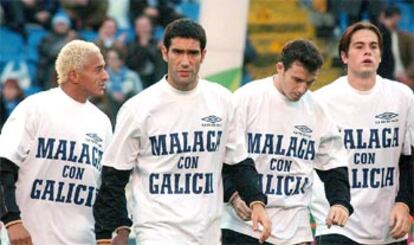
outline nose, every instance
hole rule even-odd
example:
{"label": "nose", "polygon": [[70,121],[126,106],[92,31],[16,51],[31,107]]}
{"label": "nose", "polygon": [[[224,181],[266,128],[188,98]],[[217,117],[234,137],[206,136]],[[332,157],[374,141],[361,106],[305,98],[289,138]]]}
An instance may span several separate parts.
{"label": "nose", "polygon": [[182,57],[180,64],[180,65],[184,67],[188,67],[190,64],[190,60],[188,54],[184,54]]}
{"label": "nose", "polygon": [[109,80],[109,75],[106,70],[103,70],[103,73],[102,80],[106,82],[107,81]]}
{"label": "nose", "polygon": [[306,83],[301,83],[299,86],[297,91],[302,95],[308,90],[308,84]]}

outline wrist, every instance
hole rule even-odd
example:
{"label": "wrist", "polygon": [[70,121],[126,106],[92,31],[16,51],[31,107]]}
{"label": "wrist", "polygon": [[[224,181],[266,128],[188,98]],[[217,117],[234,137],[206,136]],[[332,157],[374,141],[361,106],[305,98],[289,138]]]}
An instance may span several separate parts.
{"label": "wrist", "polygon": [[349,217],[349,210],[344,206],[340,204],[336,204],[331,207],[337,207],[343,209],[347,214]]}
{"label": "wrist", "polygon": [[262,206],[264,209],[265,207],[266,206],[264,202],[260,201],[254,201],[250,203],[249,207],[252,209],[257,206]]}
{"label": "wrist", "polygon": [[115,229],[115,233],[121,235],[125,235],[123,234],[129,235],[130,231],[130,227],[126,226],[121,226]]}
{"label": "wrist", "polygon": [[11,221],[7,223],[4,225],[6,229],[7,229],[15,225],[22,224],[22,220],[13,220],[15,221]]}
{"label": "wrist", "polygon": [[233,202],[238,198],[239,198],[238,192],[237,191],[233,193],[229,199],[228,203],[231,205],[233,205]]}
{"label": "wrist", "polygon": [[407,212],[408,214],[410,212],[410,208],[409,207],[406,203],[402,202],[396,202],[395,205],[396,206],[404,208]]}

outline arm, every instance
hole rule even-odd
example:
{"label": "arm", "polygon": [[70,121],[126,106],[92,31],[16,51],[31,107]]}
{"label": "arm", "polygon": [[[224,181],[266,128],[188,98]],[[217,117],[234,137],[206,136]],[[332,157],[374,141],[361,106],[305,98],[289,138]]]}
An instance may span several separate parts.
{"label": "arm", "polygon": [[0,208],[1,220],[5,225],[7,229],[9,238],[13,245],[14,243],[25,244],[32,244],[31,237],[21,221],[19,208],[16,202],[16,198],[15,194],[16,190],[15,182],[17,181],[18,173],[18,167],[14,163],[10,161],[5,158],[0,158],[0,200],[3,200],[0,204]]}
{"label": "arm", "polygon": [[224,190],[224,202],[226,202],[230,204],[236,212],[236,213],[242,220],[247,221],[251,219],[251,210],[241,198],[238,193],[234,184],[231,179],[232,176],[229,172],[227,167],[223,168],[224,169],[228,171],[222,171],[223,184]]}
{"label": "arm", "polygon": [[119,231],[124,228],[129,230],[129,228],[132,224],[132,221],[128,218],[128,214],[126,204],[125,187],[128,182],[131,170],[118,170],[114,168],[104,166],[102,170],[102,183],[95,203],[93,208],[93,212],[95,220],[95,228],[96,238],[98,242],[111,240],[113,230],[114,231]]}
{"label": "arm", "polygon": [[414,182],[412,176],[414,176],[414,167],[413,160],[414,156],[413,149],[411,149],[412,154],[408,156],[409,155],[401,155],[399,161],[399,168],[400,172],[399,183],[399,189],[396,197],[394,206],[391,211],[389,220],[390,232],[391,236],[397,239],[402,237],[406,235],[410,230],[411,224],[410,212],[413,213],[414,191]]}
{"label": "arm", "polygon": [[399,181],[399,189],[395,200],[396,204],[400,202],[406,205],[409,209],[411,214],[414,215],[414,181],[412,176],[414,176],[414,147],[411,148],[412,155],[401,155],[399,162],[399,170],[400,174]]}
{"label": "arm", "polygon": [[320,170],[316,170],[319,177],[324,184],[326,197],[331,207],[330,211],[327,218],[326,222],[329,228],[332,225],[337,225],[344,226],[348,218],[353,212],[353,208],[350,202],[350,187],[348,177],[348,171],[347,167],[339,167],[324,171]]}
{"label": "arm", "polygon": [[[267,196],[263,193],[261,189],[260,178],[258,173],[255,167],[254,162],[250,157],[234,165],[230,165],[224,164],[223,169],[223,173],[229,176],[230,180],[235,186],[240,196],[246,203],[250,207],[251,211],[251,217],[253,224],[253,229],[258,232],[258,223],[262,223],[263,229],[260,239],[259,238],[260,242],[264,242],[270,235],[271,229],[271,222],[267,216],[265,210],[265,206],[267,203]],[[230,188],[227,193],[231,192]]]}

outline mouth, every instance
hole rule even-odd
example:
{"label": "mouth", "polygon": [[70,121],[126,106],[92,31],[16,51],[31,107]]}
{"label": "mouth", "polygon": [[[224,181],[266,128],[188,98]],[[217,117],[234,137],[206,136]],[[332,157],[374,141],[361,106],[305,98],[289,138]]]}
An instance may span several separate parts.
{"label": "mouth", "polygon": [[365,59],[361,62],[364,64],[373,64],[374,63],[372,59]]}
{"label": "mouth", "polygon": [[181,70],[183,71],[178,71],[179,75],[182,77],[189,77],[191,73],[192,72],[185,70]]}

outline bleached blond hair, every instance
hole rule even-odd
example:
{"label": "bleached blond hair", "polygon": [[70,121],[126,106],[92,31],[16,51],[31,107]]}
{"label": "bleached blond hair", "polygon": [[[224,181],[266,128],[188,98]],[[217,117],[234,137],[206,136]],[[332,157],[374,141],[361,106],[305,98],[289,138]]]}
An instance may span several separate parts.
{"label": "bleached blond hair", "polygon": [[76,71],[82,70],[87,60],[86,58],[93,53],[97,53],[101,54],[100,50],[94,43],[80,40],[73,40],[65,45],[60,51],[58,55],[56,60],[55,67],[57,74],[58,80],[58,84],[61,84],[67,81],[69,72],[73,70]]}

